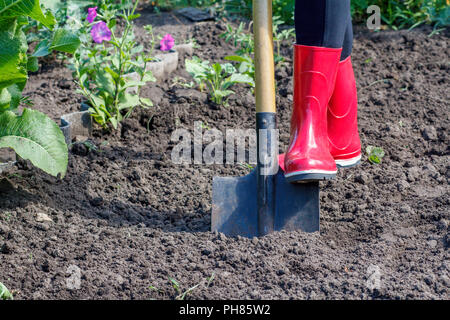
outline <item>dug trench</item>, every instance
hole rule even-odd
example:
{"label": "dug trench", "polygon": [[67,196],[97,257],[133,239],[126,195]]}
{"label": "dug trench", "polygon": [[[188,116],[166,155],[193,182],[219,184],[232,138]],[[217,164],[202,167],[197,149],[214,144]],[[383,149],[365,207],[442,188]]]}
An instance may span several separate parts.
{"label": "dug trench", "polygon": [[[174,143],[169,139],[176,128],[193,129],[194,121],[202,121],[205,128],[254,128],[254,98],[247,86],[235,86],[226,106],[216,106],[208,102],[207,94],[181,86],[175,77],[189,79],[182,58],[175,74],[146,88],[142,93],[154,101],[154,108],[135,110],[116,132],[108,133],[96,128],[90,144],[74,143],[70,148],[68,173],[64,179],[58,180],[23,162],[3,176],[0,191],[0,279],[13,293],[16,299],[173,299],[189,288],[199,285],[186,295],[185,299],[449,299],[450,276],[449,189],[449,56],[448,33],[429,36],[431,30],[427,28],[399,32],[385,31],[373,33],[363,28],[356,28],[353,56],[359,95],[359,125],[363,148],[369,145],[382,147],[386,154],[379,165],[370,164],[364,154],[361,166],[339,172],[335,180],[321,183],[321,233],[279,232],[260,238],[231,238],[209,231],[211,212],[211,188],[213,176],[240,176],[249,172],[248,167],[241,165],[174,165],[170,156]],[[182,17],[164,13],[159,16],[144,12],[139,21],[138,38],[146,40],[141,26],[151,22],[160,35],[170,31],[180,43],[194,37],[199,45],[194,54],[203,59],[216,62],[233,53],[235,49],[218,36],[225,30],[223,21],[192,24]],[[83,97],[76,94],[70,71],[57,61],[43,62],[40,72],[31,76],[25,92],[35,103],[34,107],[58,119],[61,115],[78,109]],[[289,42],[282,45],[285,64],[276,68],[278,120],[280,131],[280,151],[284,150],[289,138],[289,120],[292,101],[292,51]],[[178,293],[169,278],[179,282]]]}

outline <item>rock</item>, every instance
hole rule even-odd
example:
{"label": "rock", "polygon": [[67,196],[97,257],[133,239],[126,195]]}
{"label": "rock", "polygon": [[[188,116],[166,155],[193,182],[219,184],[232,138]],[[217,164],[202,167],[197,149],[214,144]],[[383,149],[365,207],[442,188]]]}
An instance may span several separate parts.
{"label": "rock", "polygon": [[43,223],[48,222],[53,222],[53,221],[47,214],[43,213],[37,213],[36,216],[36,221],[39,222]]}
{"label": "rock", "polygon": [[437,241],[435,240],[429,240],[431,241],[427,241],[428,246],[432,248],[435,248],[437,245]]}
{"label": "rock", "polygon": [[422,132],[422,136],[427,140],[437,140],[437,132],[434,126],[428,126],[424,128]]}

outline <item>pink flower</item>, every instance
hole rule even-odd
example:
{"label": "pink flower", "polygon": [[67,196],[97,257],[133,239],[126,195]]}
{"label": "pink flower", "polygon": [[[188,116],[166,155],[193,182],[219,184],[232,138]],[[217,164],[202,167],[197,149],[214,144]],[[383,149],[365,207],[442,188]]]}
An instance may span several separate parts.
{"label": "pink flower", "polygon": [[100,21],[93,26],[91,30],[91,34],[93,39],[96,43],[101,43],[104,41],[110,41],[111,39],[111,30],[109,29],[104,21]]}
{"label": "pink flower", "polygon": [[160,43],[160,50],[163,51],[168,51],[172,49],[174,45],[175,41],[173,37],[169,34],[166,34],[162,39]]}
{"label": "pink flower", "polygon": [[92,24],[95,19],[97,15],[97,7],[92,7],[94,8],[88,8],[88,12],[87,21]]}

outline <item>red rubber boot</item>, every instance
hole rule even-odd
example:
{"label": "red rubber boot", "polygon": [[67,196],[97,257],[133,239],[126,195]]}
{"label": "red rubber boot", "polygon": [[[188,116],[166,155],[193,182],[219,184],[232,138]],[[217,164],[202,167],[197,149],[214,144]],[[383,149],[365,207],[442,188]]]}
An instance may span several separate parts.
{"label": "red rubber boot", "polygon": [[357,91],[354,73],[350,56],[348,58],[340,62],[338,66],[338,70],[333,94],[328,105],[328,115],[327,120],[328,132],[328,136],[330,152],[334,159],[338,167],[349,167],[357,165],[361,159],[361,145],[358,131],[357,120]]}
{"label": "red rubber boot", "polygon": [[293,111],[291,120],[290,143],[284,159],[285,178],[290,182],[307,182],[334,178],[337,170],[335,162],[329,150],[329,146],[327,130],[327,106],[334,88],[338,64],[342,49],[294,45],[294,96]]}

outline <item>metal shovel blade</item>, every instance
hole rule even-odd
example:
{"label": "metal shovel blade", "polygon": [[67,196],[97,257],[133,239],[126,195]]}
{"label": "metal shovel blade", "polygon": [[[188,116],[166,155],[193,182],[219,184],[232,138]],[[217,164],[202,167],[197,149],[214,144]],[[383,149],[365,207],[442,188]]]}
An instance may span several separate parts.
{"label": "metal shovel blade", "polygon": [[[257,204],[257,171],[253,170],[250,174],[242,177],[213,177],[213,197],[211,227],[212,231],[216,231],[221,232],[228,236],[241,236],[250,237],[259,236],[258,231]],[[300,184],[287,183],[282,170],[280,168],[275,178],[275,208],[274,231],[286,230],[290,231],[297,230],[301,230],[305,232],[312,232],[319,231],[319,220],[320,216],[319,199],[319,183],[315,182]]]}

